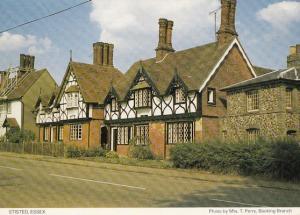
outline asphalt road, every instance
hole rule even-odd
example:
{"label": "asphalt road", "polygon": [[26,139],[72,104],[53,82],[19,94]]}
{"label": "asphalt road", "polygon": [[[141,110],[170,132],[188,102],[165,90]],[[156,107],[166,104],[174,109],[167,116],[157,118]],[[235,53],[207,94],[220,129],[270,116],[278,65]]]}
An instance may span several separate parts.
{"label": "asphalt road", "polygon": [[0,207],[3,208],[43,207],[47,208],[56,207],[133,207],[258,207],[262,206],[277,207],[300,207],[300,189],[295,189],[296,185],[291,186],[291,189],[285,189],[260,187],[255,183],[250,183],[247,178],[228,176],[219,176],[209,175],[209,177],[193,172],[176,171],[176,175],[173,170],[158,170],[146,168],[131,167],[129,171],[126,166],[117,165],[118,168],[111,169],[103,168],[101,166],[89,166],[90,162],[86,161],[80,161],[80,166],[75,163],[59,163],[52,159],[51,162],[31,159],[26,159],[12,155],[0,154]]}

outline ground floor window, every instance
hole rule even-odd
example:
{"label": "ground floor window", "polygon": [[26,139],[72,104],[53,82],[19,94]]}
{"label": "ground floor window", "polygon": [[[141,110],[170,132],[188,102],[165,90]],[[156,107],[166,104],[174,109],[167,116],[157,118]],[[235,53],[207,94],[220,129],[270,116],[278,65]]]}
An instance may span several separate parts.
{"label": "ground floor window", "polygon": [[247,132],[248,138],[247,136],[248,142],[256,142],[258,139],[260,135],[260,130],[256,128],[250,128],[252,129],[248,129]]}
{"label": "ground floor window", "polygon": [[70,140],[82,140],[82,124],[71,124],[70,127]]}
{"label": "ground floor window", "polygon": [[49,127],[44,127],[43,140],[45,141],[49,141]]}
{"label": "ground floor window", "polygon": [[170,144],[183,143],[192,142],[194,137],[193,126],[193,122],[173,122],[171,123],[167,123],[167,143]]}
{"label": "ground floor window", "polygon": [[149,126],[147,125],[137,125],[135,128],[136,144],[139,145],[145,145],[149,143]]}
{"label": "ground floor window", "polygon": [[118,133],[117,144],[120,145],[124,145],[129,144],[130,139],[131,141],[132,135],[132,127],[128,126],[121,126],[123,127],[118,127]]}
{"label": "ground floor window", "polygon": [[61,141],[63,140],[63,126],[58,126],[58,140]]}

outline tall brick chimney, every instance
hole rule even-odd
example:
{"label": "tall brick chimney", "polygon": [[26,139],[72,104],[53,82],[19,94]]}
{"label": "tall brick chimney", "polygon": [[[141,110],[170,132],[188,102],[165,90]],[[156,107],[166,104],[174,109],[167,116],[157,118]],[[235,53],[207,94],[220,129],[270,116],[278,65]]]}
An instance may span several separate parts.
{"label": "tall brick chimney", "polygon": [[20,54],[20,70],[27,70],[34,69],[35,56],[26,55],[24,54]]}
{"label": "tall brick chimney", "polygon": [[290,48],[290,53],[288,57],[287,58],[287,66],[288,68],[295,67],[300,67],[300,44],[296,44],[298,45],[292,46]]}
{"label": "tall brick chimney", "polygon": [[95,65],[108,66],[113,66],[113,53],[114,45],[112,44],[100,42],[98,42],[93,44],[93,62]]}
{"label": "tall brick chimney", "polygon": [[233,39],[233,38],[238,36],[235,26],[235,20],[236,10],[237,0],[221,0],[221,23],[219,31],[217,32],[217,36],[219,44],[221,45]]}
{"label": "tall brick chimney", "polygon": [[157,48],[155,49],[156,53],[156,60],[159,61],[163,59],[168,53],[171,53],[175,51],[172,46],[172,33],[174,22],[170,20],[168,20],[164,18],[160,18],[159,21],[159,40]]}

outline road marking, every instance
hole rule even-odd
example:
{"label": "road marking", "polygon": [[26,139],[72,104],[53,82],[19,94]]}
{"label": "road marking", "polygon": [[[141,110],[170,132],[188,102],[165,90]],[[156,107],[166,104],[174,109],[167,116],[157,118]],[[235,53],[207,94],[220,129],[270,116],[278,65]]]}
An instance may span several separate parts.
{"label": "road marking", "polygon": [[11,167],[4,166],[0,166],[0,168],[4,168],[18,171],[22,171],[22,169],[15,168]]}
{"label": "road marking", "polygon": [[130,188],[135,189],[145,190],[147,189],[143,187],[139,187],[127,185],[114,183],[102,181],[88,179],[80,178],[73,177],[60,175],[52,174],[48,174],[51,176],[64,178],[71,179],[79,180],[84,181],[97,183],[104,184],[112,185],[117,186]]}
{"label": "road marking", "polygon": [[269,207],[267,206],[259,205],[244,203],[240,202],[230,201],[218,199],[210,199],[208,200],[214,201],[223,202],[236,204],[241,205],[251,206],[256,207]]}

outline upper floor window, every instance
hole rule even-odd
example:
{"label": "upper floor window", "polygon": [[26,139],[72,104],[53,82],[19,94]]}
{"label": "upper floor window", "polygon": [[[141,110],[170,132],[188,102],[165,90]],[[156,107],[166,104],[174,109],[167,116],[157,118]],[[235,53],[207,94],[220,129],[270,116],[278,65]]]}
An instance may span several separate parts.
{"label": "upper floor window", "polygon": [[252,129],[248,129],[247,131],[248,139],[247,137],[248,141],[249,142],[256,142],[258,139],[260,135],[260,130],[256,128],[250,128]]}
{"label": "upper floor window", "polygon": [[67,93],[67,108],[69,108],[78,107],[79,97],[78,93]]}
{"label": "upper floor window", "polygon": [[175,102],[176,104],[181,103],[185,103],[186,100],[184,91],[182,91],[184,90],[180,88],[176,88],[175,91]]}
{"label": "upper floor window", "polygon": [[290,108],[288,109],[292,108],[292,93],[293,89],[291,88],[286,88],[286,108]]}
{"label": "upper floor window", "polygon": [[135,107],[139,108],[140,107],[151,107],[151,90],[149,88],[145,88],[143,89],[135,90],[134,93]]}
{"label": "upper floor window", "polygon": [[82,124],[71,124],[70,127],[70,140],[82,140]]}
{"label": "upper floor window", "polygon": [[112,112],[118,111],[118,104],[116,98],[112,98],[111,103],[111,111],[114,111]]}
{"label": "upper floor window", "polygon": [[259,101],[258,90],[252,90],[247,92],[247,110],[250,111],[254,111],[259,110]]}
{"label": "upper floor window", "polygon": [[216,89],[212,88],[208,88],[208,89],[207,93],[208,91],[207,100],[208,104],[215,105],[216,103]]}

